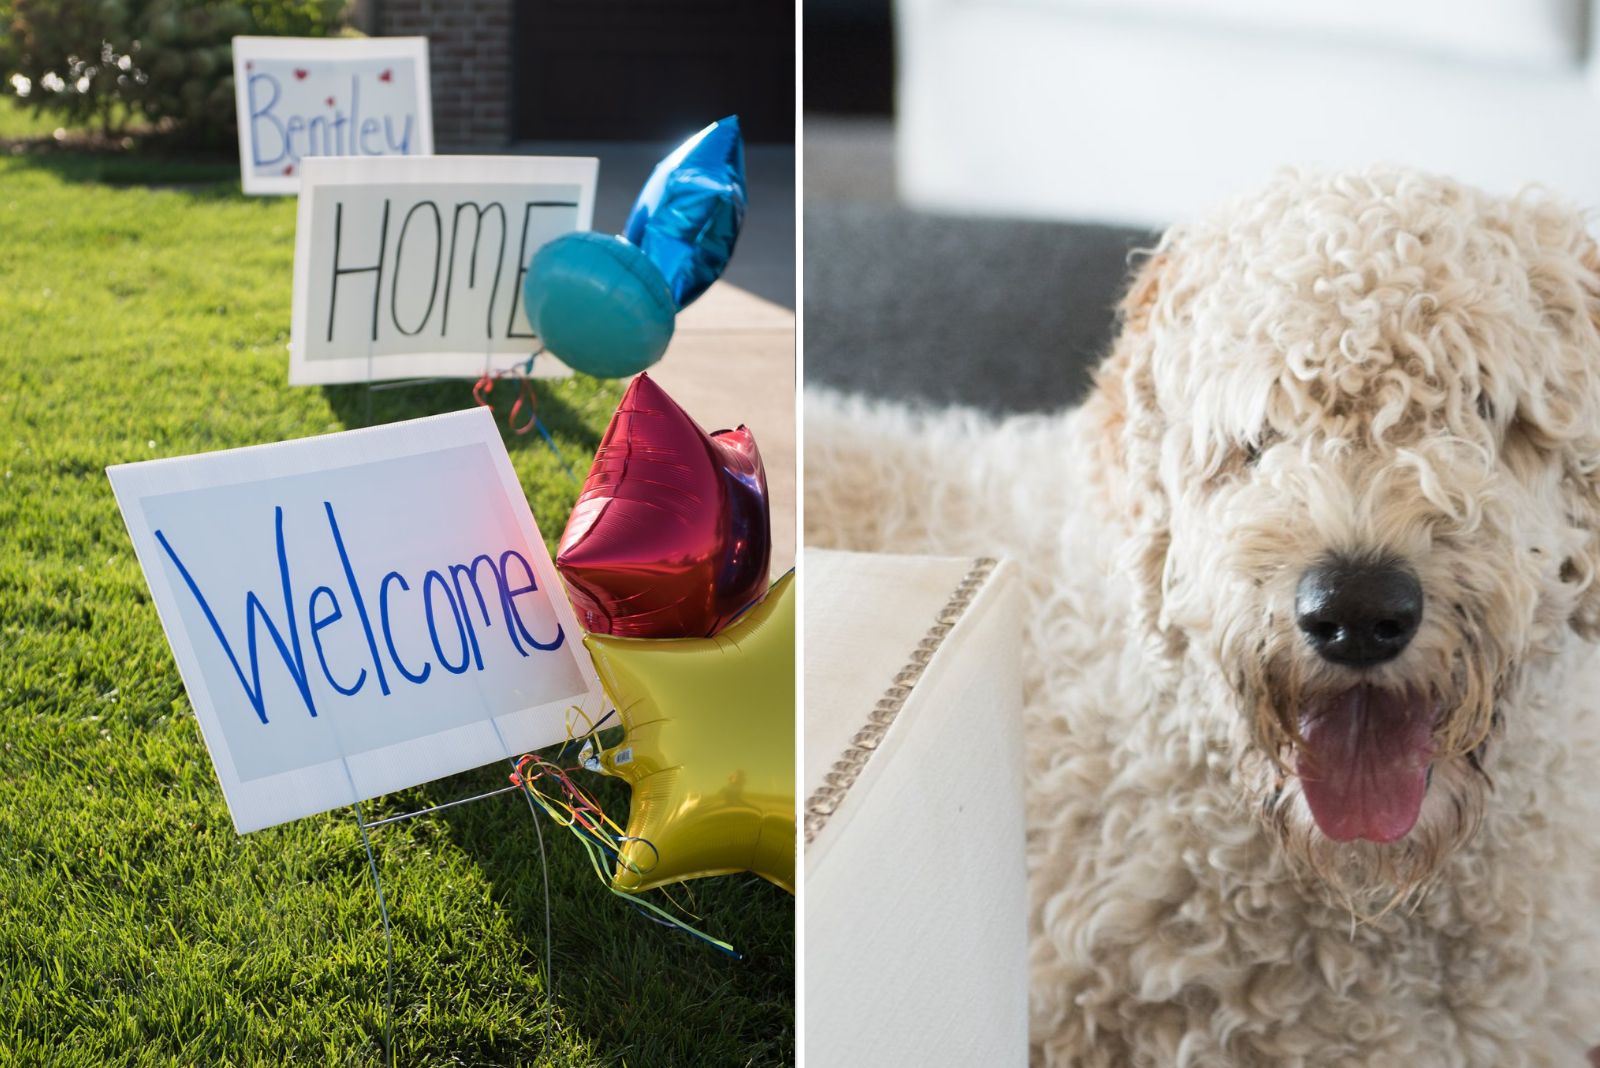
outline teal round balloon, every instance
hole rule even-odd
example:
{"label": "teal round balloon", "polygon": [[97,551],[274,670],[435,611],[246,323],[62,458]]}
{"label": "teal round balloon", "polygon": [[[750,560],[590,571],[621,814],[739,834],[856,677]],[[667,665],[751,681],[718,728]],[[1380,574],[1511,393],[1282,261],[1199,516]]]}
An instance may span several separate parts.
{"label": "teal round balloon", "polygon": [[557,238],[541,247],[532,258],[524,282],[524,301],[529,323],[546,349],[575,370],[603,378],[629,377],[659,361],[673,333],[676,305],[669,286],[657,267],[635,246],[619,236],[589,232],[573,232]]}

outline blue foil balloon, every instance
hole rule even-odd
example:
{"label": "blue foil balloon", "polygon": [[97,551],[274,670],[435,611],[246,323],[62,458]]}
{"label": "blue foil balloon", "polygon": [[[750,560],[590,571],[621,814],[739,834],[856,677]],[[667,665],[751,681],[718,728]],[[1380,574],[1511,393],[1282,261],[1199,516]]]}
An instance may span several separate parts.
{"label": "blue foil balloon", "polygon": [[529,322],[545,348],[575,370],[599,377],[614,378],[630,376],[654,364],[661,358],[673,333],[676,308],[666,281],[642,251],[619,236],[588,232],[573,232],[554,239],[535,252],[524,280],[524,301]]}
{"label": "blue foil balloon", "polygon": [[730,116],[701,130],[659,163],[642,189],[622,235],[642,250],[665,277],[678,308],[686,307],[721,276],[733,252],[746,210],[747,198],[743,144],[737,116]]}

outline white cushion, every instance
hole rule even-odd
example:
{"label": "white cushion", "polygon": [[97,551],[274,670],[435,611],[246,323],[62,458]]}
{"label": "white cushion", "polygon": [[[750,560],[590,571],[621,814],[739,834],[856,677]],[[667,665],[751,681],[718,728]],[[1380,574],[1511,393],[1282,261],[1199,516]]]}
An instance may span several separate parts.
{"label": "white cushion", "polygon": [[1283,165],[1349,169],[1389,162],[1444,173],[1496,193],[1510,193],[1534,181],[1590,205],[1600,190],[1600,93],[1581,67],[1554,73],[1505,65],[1474,65],[1289,37],[1277,39],[1174,26],[1157,33],[1138,20],[1068,16],[1037,3],[948,5],[938,0],[905,0],[896,7],[901,45],[897,127],[899,192],[912,207],[947,212],[1049,217],[1162,226],[1209,211],[1221,198],[1253,190]]}
{"label": "white cushion", "polygon": [[853,554],[808,549],[805,554],[805,857],[803,889],[806,969],[804,1059],[818,1065],[1024,1065],[1027,1060],[1027,979],[1021,764],[1020,598],[1011,566],[960,559]]}
{"label": "white cushion", "polygon": [[[1550,65],[1573,64],[1585,54],[1584,0],[974,0],[974,6],[1008,7],[1042,6],[1068,14],[1112,17],[1132,24],[1143,23],[1153,32],[1177,26],[1224,29],[1258,36],[1280,34],[1321,41],[1410,50],[1465,60]],[[1258,43],[1270,47],[1270,37]]]}

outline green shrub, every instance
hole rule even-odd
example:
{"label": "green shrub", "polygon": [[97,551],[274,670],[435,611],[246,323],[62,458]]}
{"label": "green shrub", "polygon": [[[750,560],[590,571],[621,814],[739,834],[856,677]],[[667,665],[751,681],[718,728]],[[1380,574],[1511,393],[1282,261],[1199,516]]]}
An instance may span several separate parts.
{"label": "green shrub", "polygon": [[10,89],[10,79],[16,68],[16,53],[10,28],[12,20],[11,0],[0,0],[0,95]]}
{"label": "green shrub", "polygon": [[236,137],[230,38],[240,34],[326,36],[339,32],[344,0],[0,0],[0,16],[10,7],[8,45],[0,48],[0,61],[27,80],[26,102],[40,110],[50,110],[72,124],[96,123],[109,132],[130,118],[142,118],[186,144],[225,145]]}

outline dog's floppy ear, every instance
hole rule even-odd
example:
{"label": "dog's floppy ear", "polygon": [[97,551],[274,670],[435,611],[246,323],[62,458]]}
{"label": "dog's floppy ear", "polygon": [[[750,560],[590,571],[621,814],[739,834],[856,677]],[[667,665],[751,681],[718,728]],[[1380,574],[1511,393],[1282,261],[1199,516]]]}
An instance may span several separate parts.
{"label": "dog's floppy ear", "polygon": [[1133,454],[1139,454],[1138,442],[1130,442],[1130,422],[1143,426],[1155,411],[1149,319],[1160,295],[1161,279],[1170,261],[1167,252],[1150,253],[1135,273],[1128,290],[1117,309],[1117,336],[1109,354],[1094,373],[1094,388],[1085,404],[1085,417],[1093,428],[1091,443],[1095,462],[1091,466],[1091,481],[1113,523],[1126,527],[1146,505],[1144,487],[1131,484]]}
{"label": "dog's floppy ear", "polygon": [[1583,534],[1582,546],[1562,562],[1559,579],[1579,587],[1569,619],[1576,633],[1590,640],[1600,640],[1600,397],[1600,267],[1600,248],[1585,234],[1577,268],[1579,293],[1587,314],[1572,315],[1565,320],[1575,324],[1570,341],[1575,350],[1572,360],[1576,365],[1566,384],[1574,395],[1565,399],[1579,408],[1569,418],[1583,426],[1565,443],[1562,484],[1569,521]]}
{"label": "dog's floppy ear", "polygon": [[1499,227],[1516,246],[1526,268],[1529,290],[1537,305],[1540,331],[1527,333],[1527,351],[1518,355],[1515,410],[1504,432],[1506,450],[1535,450],[1523,462],[1559,472],[1559,490],[1565,528],[1555,565],[1571,628],[1585,639],[1600,640],[1600,251],[1578,212],[1545,196],[1529,194],[1512,200]]}
{"label": "dog's floppy ear", "polygon": [[1166,421],[1159,408],[1155,384],[1153,320],[1159,314],[1165,283],[1175,265],[1175,251],[1165,246],[1142,262],[1118,310],[1119,330],[1111,351],[1095,374],[1095,387],[1083,410],[1091,438],[1091,487],[1111,527],[1125,532],[1121,560],[1135,583],[1135,622],[1169,651],[1181,648],[1181,637],[1164,629],[1161,619],[1163,581],[1171,539],[1168,502],[1159,478],[1159,454]]}

